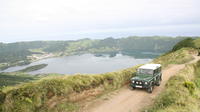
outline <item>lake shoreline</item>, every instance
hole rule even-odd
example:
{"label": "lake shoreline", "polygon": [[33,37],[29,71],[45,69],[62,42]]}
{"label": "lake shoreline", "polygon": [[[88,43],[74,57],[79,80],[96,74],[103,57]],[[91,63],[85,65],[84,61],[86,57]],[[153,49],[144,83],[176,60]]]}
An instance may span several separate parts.
{"label": "lake shoreline", "polygon": [[63,74],[67,74],[71,75],[79,73],[91,74],[95,74],[102,73],[110,72],[127,68],[140,64],[144,64],[152,60],[154,58],[140,58],[142,59],[135,58],[131,56],[121,54],[111,55],[106,54],[102,54],[102,56],[97,56],[94,54],[78,54],[80,55],[66,56],[56,57],[45,59],[31,63],[31,64],[24,66],[22,66],[12,67],[6,70],[2,71],[3,72],[14,72],[22,70],[32,66],[43,64],[48,64],[48,66],[44,68],[37,70],[36,70],[29,72],[28,73],[32,75],[41,74],[56,73]]}
{"label": "lake shoreline", "polygon": [[[144,54],[142,55],[147,55],[149,54],[153,56],[150,58],[153,58],[151,59],[156,58],[152,55],[159,56],[159,55],[164,53],[160,52],[150,52],[146,53],[146,51],[136,51],[138,50],[134,51],[130,52],[131,51],[119,51],[105,52],[93,53],[95,52],[91,53],[93,52],[89,53],[91,52],[87,53],[89,52],[76,53],[76,52],[68,54],[64,54],[64,52],[54,53],[45,53],[41,55],[37,55],[35,54],[27,57],[28,60],[23,60],[16,63],[11,64],[5,63],[0,63],[0,65],[3,64],[7,64],[7,66],[0,66],[0,71],[3,71],[12,67],[21,66],[30,65],[30,64],[41,60],[60,57],[72,56],[77,55],[92,54],[98,57],[99,56],[106,55],[110,55],[110,57],[114,57],[117,54],[122,53],[123,55],[134,55],[137,58],[141,58],[139,55],[139,57],[136,55],[140,54],[138,55]],[[131,53],[133,52],[134,53],[133,54]],[[22,62],[24,63],[19,63]]]}

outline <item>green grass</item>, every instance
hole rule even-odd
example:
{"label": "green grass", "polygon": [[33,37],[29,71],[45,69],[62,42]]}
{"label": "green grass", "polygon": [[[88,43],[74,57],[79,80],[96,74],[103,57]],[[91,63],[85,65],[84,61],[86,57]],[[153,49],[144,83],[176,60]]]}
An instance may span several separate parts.
{"label": "green grass", "polygon": [[38,79],[37,77],[29,75],[30,74],[20,73],[0,73],[0,89],[1,89],[7,86],[12,86],[23,83],[31,81]]}
{"label": "green grass", "polygon": [[[198,63],[188,65],[180,72],[174,76],[170,78],[166,85],[165,84],[166,88],[158,97],[156,97],[154,104],[149,107],[146,108],[142,111],[153,112],[199,112],[200,108],[200,61],[196,62]],[[197,52],[197,48],[200,48],[200,40],[199,38],[195,39],[190,39],[190,38],[184,40],[180,42],[175,46],[174,47],[172,51],[154,60],[154,62],[158,62],[162,63],[166,66],[169,64],[180,64],[192,59],[191,56],[187,56],[191,53]],[[189,48],[184,48],[186,47],[191,47]]]}
{"label": "green grass", "polygon": [[[0,106],[4,112],[16,112],[21,111],[32,112],[39,111],[37,112],[48,111],[52,111],[52,107],[50,110],[49,107],[48,102],[49,102],[55,98],[58,99],[59,97],[63,97],[69,105],[66,107],[69,107],[73,109],[76,107],[78,108],[76,103],[69,100],[68,100],[71,94],[75,93],[79,93],[83,91],[93,89],[99,87],[101,87],[104,91],[109,90],[113,90],[119,88],[128,82],[129,82],[130,78],[134,76],[133,72],[134,73],[136,69],[136,67],[132,67],[134,68],[131,68],[120,71],[108,73],[96,75],[85,75],[63,76],[59,76],[44,78],[42,80],[36,81],[18,86],[12,89],[3,89],[3,91],[6,95],[6,100],[5,98],[2,102],[4,103]],[[55,109],[61,106],[64,105],[63,102],[58,102],[58,103],[53,109],[57,110]]]}
{"label": "green grass", "polygon": [[31,66],[21,70],[17,71],[18,72],[29,72],[39,70],[46,67],[48,64],[41,64],[37,65]]}
{"label": "green grass", "polygon": [[200,38],[187,38],[179,42],[173,47],[172,51],[175,51],[185,47],[189,47],[197,49],[198,48],[200,48]]}
{"label": "green grass", "polygon": [[181,49],[176,51],[170,52],[167,53],[153,60],[153,63],[158,63],[162,64],[163,67],[165,67],[169,65],[170,64],[181,64],[191,61],[193,59],[193,55],[192,57],[191,52],[195,52],[195,49],[191,48],[181,48]]}
{"label": "green grass", "polygon": [[200,47],[200,38],[187,38],[183,40],[176,44],[171,51],[157,58],[152,62],[156,63],[160,63],[165,67],[170,64],[180,64],[185,63],[193,59],[192,55],[190,54],[194,53],[193,54],[198,52]]}
{"label": "green grass", "polygon": [[166,90],[165,90],[155,99],[155,103],[151,106],[146,109],[143,110],[147,110],[149,112],[199,112],[200,108],[200,87],[199,83],[200,79],[200,61],[199,61],[195,64],[189,65],[185,68],[179,73],[175,76],[171,77],[167,84],[166,85]]}

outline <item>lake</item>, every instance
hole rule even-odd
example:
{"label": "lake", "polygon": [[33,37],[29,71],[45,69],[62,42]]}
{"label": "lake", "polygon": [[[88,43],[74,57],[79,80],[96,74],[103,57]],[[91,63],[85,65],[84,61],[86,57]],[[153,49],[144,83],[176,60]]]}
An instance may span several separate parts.
{"label": "lake", "polygon": [[30,66],[41,64],[48,64],[48,66],[42,69],[35,71],[29,73],[31,74],[50,73],[70,74],[81,73],[102,73],[115,71],[127,68],[140,64],[144,64],[150,62],[152,59],[152,57],[141,58],[136,58],[133,56],[124,55],[120,53],[113,56],[105,55],[98,55],[88,54],[69,56],[62,57],[50,58],[46,59],[31,63],[31,64],[23,66],[20,66],[12,67],[0,72],[11,72],[23,69]]}

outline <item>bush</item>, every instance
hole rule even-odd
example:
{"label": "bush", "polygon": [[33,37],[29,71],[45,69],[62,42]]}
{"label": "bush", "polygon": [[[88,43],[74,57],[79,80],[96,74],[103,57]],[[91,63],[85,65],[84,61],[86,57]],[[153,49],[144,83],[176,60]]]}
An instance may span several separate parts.
{"label": "bush", "polygon": [[6,96],[6,94],[0,90],[0,104],[4,103]]}
{"label": "bush", "polygon": [[183,85],[185,86],[183,87],[186,87],[189,91],[192,95],[193,94],[195,90],[195,84],[193,82],[189,81],[185,81]]}
{"label": "bush", "polygon": [[177,97],[178,96],[174,94],[177,94],[174,92],[177,92],[172,90],[170,91],[165,91],[165,93],[163,93],[159,100],[158,99],[157,106],[163,108],[161,107],[166,107],[171,105],[175,103]]}

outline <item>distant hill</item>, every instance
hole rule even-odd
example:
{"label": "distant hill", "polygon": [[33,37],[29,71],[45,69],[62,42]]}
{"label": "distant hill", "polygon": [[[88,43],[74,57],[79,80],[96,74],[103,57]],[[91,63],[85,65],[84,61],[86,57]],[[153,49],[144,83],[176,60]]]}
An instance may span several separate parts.
{"label": "distant hill", "polygon": [[178,42],[186,38],[187,37],[179,37],[175,38],[169,37],[157,37],[159,36],[151,37],[139,37],[133,36],[135,37],[119,38],[121,39],[108,38],[100,40],[83,39],[75,41],[39,41],[27,42],[7,43],[9,44],[4,43],[0,43],[0,69],[4,69],[10,66],[22,65],[30,63],[31,61],[50,57],[56,56],[81,54],[86,53],[109,53],[122,51],[125,52],[141,51],[154,52],[166,52],[172,49],[173,46]]}

